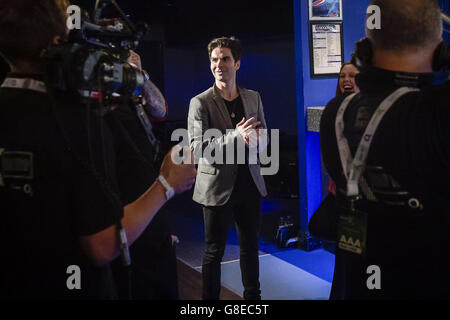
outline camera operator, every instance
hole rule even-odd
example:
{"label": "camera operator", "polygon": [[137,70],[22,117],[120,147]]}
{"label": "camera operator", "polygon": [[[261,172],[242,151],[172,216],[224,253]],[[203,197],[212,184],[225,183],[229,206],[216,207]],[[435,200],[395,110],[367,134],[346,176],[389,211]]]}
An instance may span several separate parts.
{"label": "camera operator", "polygon": [[321,120],[321,148],[325,165],[337,188],[338,211],[336,264],[331,295],[331,299],[367,299],[450,298],[450,283],[448,275],[450,268],[449,238],[450,222],[450,188],[447,180],[450,175],[450,155],[448,146],[450,142],[450,92],[448,86],[435,84],[433,68],[442,46],[442,25],[439,6],[435,0],[372,0],[371,4],[381,8],[381,29],[366,29],[367,39],[358,43],[354,57],[361,72],[355,78],[361,92],[347,97],[336,98],[327,105]]}
{"label": "camera operator", "polygon": [[[122,225],[130,245],[136,240],[172,193],[180,193],[192,187],[196,174],[194,166],[185,164],[177,165],[172,162],[170,153],[164,158],[160,171],[162,179],[155,181],[149,189],[133,203],[123,206],[117,191],[114,166],[114,152],[102,155],[111,165],[94,171],[92,161],[86,165],[76,150],[88,149],[83,130],[84,122],[80,120],[87,116],[85,108],[62,105],[57,105],[58,114],[51,108],[52,104],[43,81],[41,51],[66,36],[66,9],[69,2],[62,0],[47,0],[37,1],[9,0],[2,2],[0,9],[0,52],[10,65],[11,71],[0,89],[0,155],[1,159],[0,196],[2,221],[0,235],[3,246],[0,274],[1,296],[8,298],[55,298],[59,299],[82,298],[114,298],[116,293],[114,288],[108,263],[121,253],[120,242],[117,234],[118,224]],[[102,146],[97,130],[92,130],[88,136],[92,146]],[[73,130],[68,134],[57,118],[62,115],[65,120],[72,119],[72,123],[64,123]],[[89,111],[93,126],[101,125],[102,120]],[[105,129],[106,143],[111,143],[110,133]],[[67,134],[75,138],[72,145],[68,144]]]}
{"label": "camera operator", "polygon": [[[178,300],[177,264],[175,248],[178,238],[173,234],[163,207],[136,241],[130,246],[131,268],[131,295],[132,299],[145,300]],[[117,154],[117,171],[119,188],[122,200],[125,204],[133,202],[142,195],[159,175],[157,164],[159,160],[155,161],[158,152],[159,144],[151,142],[138,118],[135,105],[117,108],[106,118],[115,139]],[[163,121],[167,116],[168,109],[164,96],[147,75],[148,80],[144,83],[143,91],[146,112],[152,125]],[[113,271],[120,287],[121,299],[127,292],[125,285],[127,281],[122,281],[122,260],[118,257],[112,264]],[[142,69],[140,56],[131,50],[128,62],[137,68]],[[130,150],[131,146],[135,146],[135,150]]]}

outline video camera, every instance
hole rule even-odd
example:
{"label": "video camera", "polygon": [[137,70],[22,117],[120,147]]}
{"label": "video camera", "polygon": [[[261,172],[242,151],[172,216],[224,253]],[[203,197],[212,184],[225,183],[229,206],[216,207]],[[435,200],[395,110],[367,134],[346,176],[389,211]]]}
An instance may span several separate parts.
{"label": "video camera", "polygon": [[[76,94],[82,102],[96,101],[101,108],[102,115],[109,112],[113,106],[135,99],[140,99],[140,94],[145,80],[145,73],[126,62],[132,49],[136,48],[140,40],[145,34],[148,28],[146,24],[134,25],[127,17],[114,0],[96,0],[94,12],[94,20],[90,22],[86,14],[82,19],[80,28],[71,30],[67,40],[63,43],[52,47],[43,53],[46,69],[46,81],[53,91]],[[102,19],[102,12],[109,5],[113,5],[121,17],[112,19]]]}

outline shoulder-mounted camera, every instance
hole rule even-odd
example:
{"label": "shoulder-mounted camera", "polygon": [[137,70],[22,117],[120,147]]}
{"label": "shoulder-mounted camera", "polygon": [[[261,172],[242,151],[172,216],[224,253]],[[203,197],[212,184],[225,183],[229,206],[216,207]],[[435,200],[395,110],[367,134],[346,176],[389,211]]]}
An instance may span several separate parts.
{"label": "shoulder-mounted camera", "polygon": [[[91,23],[86,14],[82,19],[80,29],[72,29],[66,41],[50,48],[43,53],[45,64],[46,85],[55,91],[66,92],[74,94],[80,98],[82,102],[93,100],[105,106],[107,111],[112,105],[118,104],[122,101],[127,101],[140,95],[145,79],[145,73],[126,62],[131,50],[137,47],[140,40],[147,31],[147,25],[143,24],[136,26],[130,21],[114,0],[96,0],[94,12],[94,19]],[[112,5],[119,12],[119,18],[107,19],[102,18],[102,12],[108,5]]]}

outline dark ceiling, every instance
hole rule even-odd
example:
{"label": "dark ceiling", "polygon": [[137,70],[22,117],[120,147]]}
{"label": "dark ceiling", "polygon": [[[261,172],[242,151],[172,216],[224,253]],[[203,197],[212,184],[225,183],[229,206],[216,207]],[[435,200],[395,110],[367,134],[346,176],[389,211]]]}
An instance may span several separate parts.
{"label": "dark ceiling", "polygon": [[[214,1],[194,0],[115,0],[125,13],[130,15],[133,22],[144,21],[151,27],[163,26],[165,37],[166,45],[173,46],[184,44],[203,43],[215,37],[224,35],[228,36],[233,35],[239,38],[253,39],[280,36],[293,35],[294,31],[293,24],[293,0],[287,0],[272,1],[240,0]],[[71,2],[91,12],[95,4],[95,0],[72,0]]]}

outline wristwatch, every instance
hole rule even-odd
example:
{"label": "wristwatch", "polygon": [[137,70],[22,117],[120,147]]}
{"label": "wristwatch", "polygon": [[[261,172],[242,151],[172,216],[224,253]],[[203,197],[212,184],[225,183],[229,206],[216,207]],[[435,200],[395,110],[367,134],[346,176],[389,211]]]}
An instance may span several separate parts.
{"label": "wristwatch", "polygon": [[166,199],[168,200],[172,198],[175,194],[175,192],[174,190],[167,181],[162,175],[159,175],[158,180],[163,186],[165,190]]}

